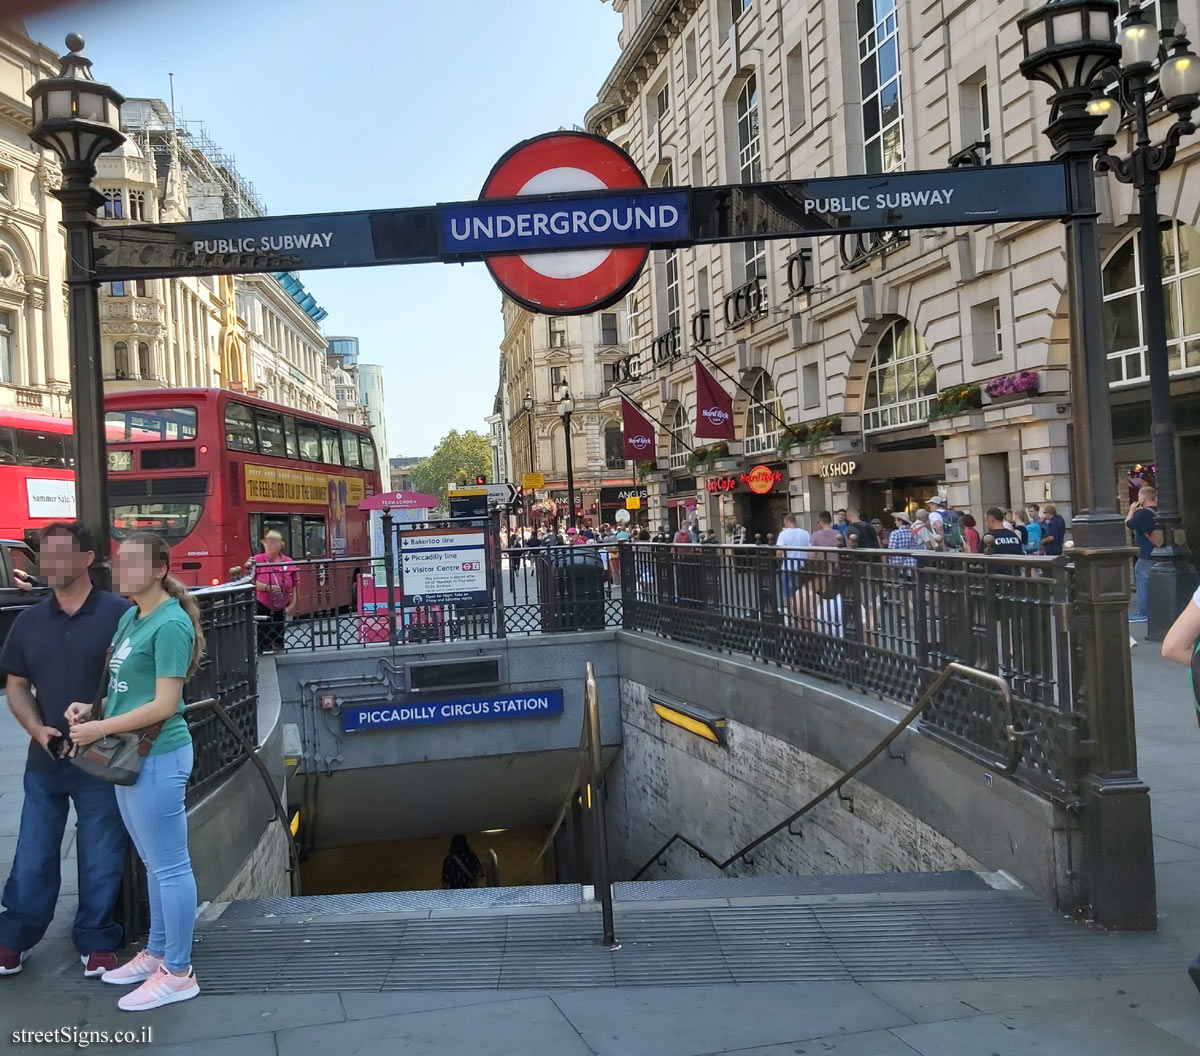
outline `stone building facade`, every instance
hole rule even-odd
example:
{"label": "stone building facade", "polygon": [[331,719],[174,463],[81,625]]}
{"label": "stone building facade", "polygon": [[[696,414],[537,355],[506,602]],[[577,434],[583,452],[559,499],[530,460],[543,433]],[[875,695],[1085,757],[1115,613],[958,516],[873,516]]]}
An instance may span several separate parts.
{"label": "stone building facade", "polygon": [[[1049,221],[903,233],[744,243],[657,252],[627,302],[633,338],[630,366],[639,400],[689,442],[695,410],[693,352],[701,354],[735,399],[736,438],[711,468],[689,469],[686,446],[663,429],[649,488],[651,508],[675,520],[694,504],[700,523],[726,538],[734,523],[766,535],[789,508],[811,519],[818,510],[859,504],[869,516],[904,508],[940,492],[962,511],[1049,501],[1071,514],[1065,241],[1060,223]],[[652,184],[717,184],[1047,160],[1048,92],[1021,77],[1018,17],[1033,4],[1013,0],[991,4],[829,0],[612,0],[622,19],[620,55],[586,120],[586,127],[627,149]],[[1105,254],[1106,324],[1118,457],[1112,476],[1124,502],[1124,483],[1135,465],[1152,461],[1135,247],[1136,200],[1110,177],[1099,177]],[[1189,141],[1162,183],[1169,333],[1178,365],[1175,385],[1182,465],[1200,452],[1200,180],[1187,178],[1198,149]],[[1158,1],[1145,9],[1167,24],[1200,24],[1198,0]],[[762,495],[749,489],[744,477],[759,464],[770,469],[774,487]],[[988,383],[1024,374],[1023,392],[987,394]],[[1189,521],[1200,515],[1196,488],[1185,500]]]}
{"label": "stone building facade", "polygon": [[[630,339],[624,305],[583,316],[555,317],[536,314],[506,297],[502,301],[504,335],[501,344],[501,374],[503,391],[496,401],[502,415],[507,407],[507,449],[509,479],[518,484],[526,473],[543,473],[546,485],[527,501],[556,503],[559,519],[567,517],[565,425],[557,407],[564,381],[575,403],[571,419],[571,444],[577,517],[591,524],[612,522],[618,509],[624,509],[626,492],[636,485],[631,464],[623,457],[620,409],[612,388],[629,356]],[[532,412],[524,408],[526,393],[534,400]],[[548,507],[542,519],[554,518]]]}
{"label": "stone building facade", "polygon": [[57,163],[28,140],[31,114],[27,90],[38,80],[59,73],[57,54],[29,39],[20,22],[0,23],[0,410],[17,410],[60,416],[69,414],[69,360],[67,354],[65,268],[65,244],[61,229],[61,207],[49,192],[61,183]]}

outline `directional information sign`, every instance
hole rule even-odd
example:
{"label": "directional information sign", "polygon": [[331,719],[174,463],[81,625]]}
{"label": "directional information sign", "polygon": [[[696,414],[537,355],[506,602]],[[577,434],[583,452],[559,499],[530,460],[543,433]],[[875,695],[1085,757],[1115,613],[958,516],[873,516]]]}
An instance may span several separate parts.
{"label": "directional information sign", "polygon": [[428,604],[486,602],[489,596],[485,555],[486,538],[483,528],[458,528],[443,531],[438,529],[421,529],[400,532],[400,555],[403,590],[406,605]]}
{"label": "directional information sign", "polygon": [[560,687],[444,700],[410,700],[378,704],[344,705],[341,711],[343,730],[349,732],[384,728],[483,720],[500,721],[561,715],[564,709],[564,693]]}

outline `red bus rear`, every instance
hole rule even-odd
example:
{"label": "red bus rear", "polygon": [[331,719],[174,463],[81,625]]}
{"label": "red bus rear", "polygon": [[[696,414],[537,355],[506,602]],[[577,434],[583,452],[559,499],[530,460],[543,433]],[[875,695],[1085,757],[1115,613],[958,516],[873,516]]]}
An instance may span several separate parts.
{"label": "red bus rear", "polygon": [[[172,571],[183,582],[194,587],[228,581],[231,568],[260,550],[259,541],[266,530],[279,530],[285,541],[284,553],[295,559],[369,556],[369,515],[358,507],[362,499],[379,491],[378,459],[368,428],[299,412],[238,393],[217,389],[157,389],[115,393],[105,398],[109,469],[108,486],[114,539],[142,529],[162,533],[172,546]],[[336,597],[303,587],[297,609],[302,612],[352,605],[352,578],[336,576]]]}
{"label": "red bus rear", "polygon": [[22,540],[36,547],[38,529],[54,521],[72,519],[75,514],[74,483],[74,443],[71,420],[19,412],[0,411],[0,538]]}

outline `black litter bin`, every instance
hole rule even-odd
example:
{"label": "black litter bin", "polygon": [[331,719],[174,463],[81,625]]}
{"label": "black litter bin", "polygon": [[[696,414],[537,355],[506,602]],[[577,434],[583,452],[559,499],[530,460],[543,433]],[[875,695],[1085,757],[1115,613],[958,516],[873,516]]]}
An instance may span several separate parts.
{"label": "black litter bin", "polygon": [[593,546],[557,546],[543,550],[538,556],[537,573],[541,620],[542,631],[591,630],[604,628],[605,573],[598,551]]}

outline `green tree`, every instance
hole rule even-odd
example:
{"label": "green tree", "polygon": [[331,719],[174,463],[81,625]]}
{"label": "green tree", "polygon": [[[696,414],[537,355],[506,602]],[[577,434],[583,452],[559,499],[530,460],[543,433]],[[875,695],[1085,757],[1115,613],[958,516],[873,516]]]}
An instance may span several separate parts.
{"label": "green tree", "polygon": [[414,466],[411,472],[414,487],[421,493],[437,495],[445,506],[447,483],[464,484],[482,474],[490,475],[492,459],[489,438],[473,430],[462,432],[451,430],[438,444],[432,454]]}

